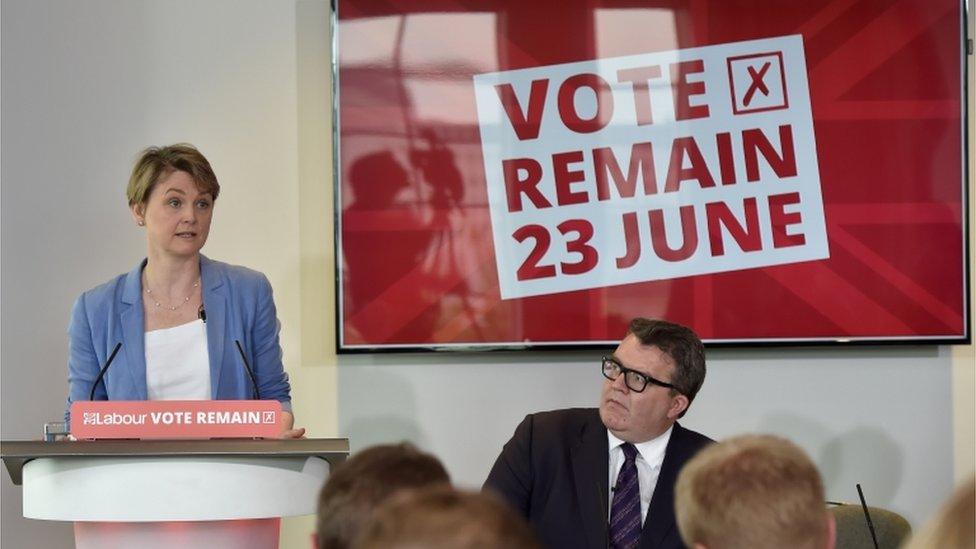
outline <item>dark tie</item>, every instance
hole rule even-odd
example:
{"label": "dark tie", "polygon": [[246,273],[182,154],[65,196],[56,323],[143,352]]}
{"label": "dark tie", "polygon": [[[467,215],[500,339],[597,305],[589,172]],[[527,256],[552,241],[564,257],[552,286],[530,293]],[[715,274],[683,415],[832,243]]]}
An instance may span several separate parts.
{"label": "dark tie", "polygon": [[610,518],[610,535],[611,547],[615,549],[630,549],[636,547],[639,541],[641,529],[641,518],[640,495],[637,471],[635,460],[638,453],[636,447],[630,443],[626,443],[621,446],[624,453],[625,460],[618,476],[612,502]]}

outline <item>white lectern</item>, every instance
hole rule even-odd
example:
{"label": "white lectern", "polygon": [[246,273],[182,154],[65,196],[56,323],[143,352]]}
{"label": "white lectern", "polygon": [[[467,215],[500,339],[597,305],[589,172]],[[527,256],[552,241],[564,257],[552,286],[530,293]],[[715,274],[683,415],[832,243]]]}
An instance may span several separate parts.
{"label": "white lectern", "polygon": [[23,485],[23,511],[26,518],[75,522],[76,546],[80,549],[92,547],[189,548],[273,548],[278,546],[280,517],[315,514],[317,494],[330,469],[348,456],[348,439],[301,439],[297,440],[240,440],[150,441],[122,440],[64,442],[2,441],[0,451],[13,483]]}

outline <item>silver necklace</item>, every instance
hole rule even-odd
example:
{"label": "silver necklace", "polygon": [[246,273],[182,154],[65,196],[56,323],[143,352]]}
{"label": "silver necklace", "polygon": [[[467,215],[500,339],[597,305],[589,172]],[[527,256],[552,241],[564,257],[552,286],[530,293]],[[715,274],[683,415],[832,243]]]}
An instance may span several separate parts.
{"label": "silver necklace", "polygon": [[163,307],[172,311],[175,311],[180,308],[188,302],[199,286],[199,278],[193,285],[193,289],[191,295],[185,297],[178,305],[172,306],[164,306],[154,298],[152,290],[149,288],[147,276],[146,278],[146,287],[145,291],[151,302],[153,302],[156,308]]}

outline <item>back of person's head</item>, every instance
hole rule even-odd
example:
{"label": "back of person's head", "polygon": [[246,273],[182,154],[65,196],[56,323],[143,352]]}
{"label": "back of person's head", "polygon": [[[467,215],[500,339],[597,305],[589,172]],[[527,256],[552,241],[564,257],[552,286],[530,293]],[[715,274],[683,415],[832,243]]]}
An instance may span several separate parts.
{"label": "back of person's head", "polygon": [[402,492],[379,507],[354,544],[354,549],[536,549],[540,547],[530,526],[505,504],[488,494],[458,491],[449,487],[443,486]]}
{"label": "back of person's head", "polygon": [[353,198],[356,202],[377,205],[387,205],[391,204],[399,191],[409,185],[410,181],[408,172],[390,151],[379,151],[362,156],[356,159],[349,168],[348,177],[350,185],[353,191]]}
{"label": "back of person's head", "polygon": [[834,547],[834,524],[832,516],[826,510],[822,481],[816,467],[800,448],[785,439],[764,435],[746,435],[731,438],[708,447],[687,463],[679,475],[675,490],[676,517],[681,535],[686,545],[711,549],[821,549]]}
{"label": "back of person's head", "polygon": [[318,506],[316,536],[318,549],[343,549],[349,547],[360,529],[367,521],[374,508],[399,490],[450,483],[449,475],[439,460],[432,455],[421,452],[410,444],[404,443],[395,445],[378,445],[358,452],[334,470],[320,492]]}
{"label": "back of person's head", "polygon": [[970,549],[976,546],[976,477],[971,477],[968,481],[959,486],[953,495],[925,525],[904,545],[902,549]]}

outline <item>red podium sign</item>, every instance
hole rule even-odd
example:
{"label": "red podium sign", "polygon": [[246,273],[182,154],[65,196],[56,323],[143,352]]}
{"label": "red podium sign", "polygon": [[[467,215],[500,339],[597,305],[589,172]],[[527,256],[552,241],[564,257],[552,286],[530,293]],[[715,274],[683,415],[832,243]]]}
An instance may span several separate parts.
{"label": "red podium sign", "polygon": [[75,401],[71,407],[71,434],[78,439],[199,439],[222,438],[278,438],[282,429],[282,408],[280,402],[268,400],[202,400],[198,401]]}

